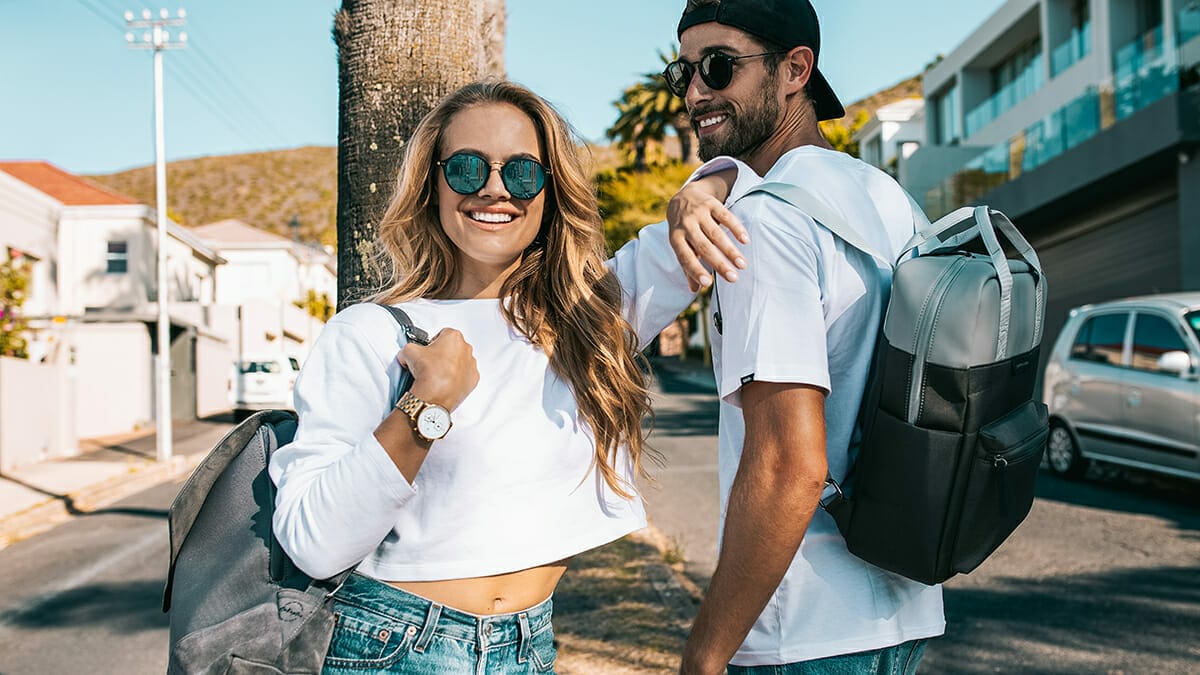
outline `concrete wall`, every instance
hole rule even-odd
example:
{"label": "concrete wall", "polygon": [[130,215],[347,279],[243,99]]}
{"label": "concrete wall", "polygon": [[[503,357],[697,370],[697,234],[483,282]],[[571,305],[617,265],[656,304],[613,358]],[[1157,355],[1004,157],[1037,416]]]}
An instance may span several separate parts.
{"label": "concrete wall", "polygon": [[197,337],[196,350],[196,414],[202,418],[230,409],[228,398],[228,379],[235,356],[232,343],[202,334]]}
{"label": "concrete wall", "polygon": [[75,350],[74,384],[78,401],[76,423],[79,437],[99,436],[132,431],[152,424],[154,413],[152,394],[153,370],[150,334],[146,323],[130,323],[80,324],[75,326],[72,338]]}
{"label": "concrete wall", "polygon": [[73,448],[62,448],[56,435],[58,408],[55,404],[61,391],[58,370],[55,366],[31,362],[26,360],[0,357],[0,474],[18,467],[54,457],[73,453]]}

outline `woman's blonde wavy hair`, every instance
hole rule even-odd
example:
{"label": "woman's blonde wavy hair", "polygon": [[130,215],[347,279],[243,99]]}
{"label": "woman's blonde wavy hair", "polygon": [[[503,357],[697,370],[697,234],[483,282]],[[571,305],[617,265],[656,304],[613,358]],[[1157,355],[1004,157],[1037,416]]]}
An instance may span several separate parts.
{"label": "woman's blonde wavy hair", "polygon": [[442,100],[418,125],[407,147],[395,193],[380,223],[373,262],[384,272],[381,288],[369,301],[392,304],[418,298],[448,298],[457,288],[459,272],[455,247],[440,225],[436,200],[438,173],[434,164],[440,159],[442,134],[456,113],[478,105],[505,104],[518,108],[532,120],[543,146],[549,170],[543,220],[539,234],[501,290],[503,312],[508,322],[547,354],[553,370],[570,384],[580,410],[595,438],[595,464],[612,490],[629,498],[633,489],[616,470],[618,447],[627,443],[636,476],[643,473],[642,459],[647,450],[640,422],[650,411],[650,399],[639,363],[637,336],[621,314],[622,298],[618,279],[606,268],[603,228],[593,187],[582,165],[571,128],[551,106],[527,88],[507,81],[484,81],[467,85]]}

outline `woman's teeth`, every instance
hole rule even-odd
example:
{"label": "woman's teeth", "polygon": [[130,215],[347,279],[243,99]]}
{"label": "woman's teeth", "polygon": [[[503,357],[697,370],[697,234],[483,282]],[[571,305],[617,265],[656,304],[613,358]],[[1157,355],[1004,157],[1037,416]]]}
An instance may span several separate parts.
{"label": "woman's teeth", "polygon": [[488,223],[507,223],[512,221],[514,217],[510,214],[478,212],[472,212],[468,216],[476,221]]}

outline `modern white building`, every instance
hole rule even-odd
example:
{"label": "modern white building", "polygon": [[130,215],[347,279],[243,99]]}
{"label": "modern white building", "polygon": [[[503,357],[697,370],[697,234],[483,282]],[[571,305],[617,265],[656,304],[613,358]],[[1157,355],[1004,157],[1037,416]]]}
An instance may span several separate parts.
{"label": "modern white building", "polygon": [[901,160],[909,158],[924,145],[926,137],[925,101],[919,97],[899,101],[880,107],[869,120],[855,133],[854,138],[859,144],[860,156],[862,160],[887,172],[895,178],[898,174]]}
{"label": "modern white building", "polygon": [[923,77],[928,142],[901,164],[900,180],[934,217],[967,203],[988,203],[1010,215],[1038,250],[1049,280],[1046,344],[1053,342],[1071,306],[1146,293],[1200,289],[1200,176],[1200,68],[1200,0],[1009,0]]}
{"label": "modern white building", "polygon": [[[30,320],[29,360],[0,359],[0,470],[49,457],[75,454],[78,438],[115,434],[151,426],[155,422],[153,360],[157,352],[155,268],[157,237],[154,210],[45,162],[0,162],[0,254],[29,262],[32,282],[22,313]],[[189,419],[226,409],[226,375],[232,356],[232,341],[214,328],[212,312],[218,268],[225,260],[189,231],[171,222],[168,241],[173,417]]]}

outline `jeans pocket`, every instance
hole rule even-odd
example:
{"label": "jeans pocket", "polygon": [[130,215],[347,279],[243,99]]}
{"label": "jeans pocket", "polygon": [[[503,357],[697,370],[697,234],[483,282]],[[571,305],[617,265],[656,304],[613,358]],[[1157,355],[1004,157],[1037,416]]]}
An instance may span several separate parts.
{"label": "jeans pocket", "polygon": [[335,669],[376,671],[389,668],[404,658],[410,651],[417,632],[416,627],[342,605],[336,615],[336,623],[325,661],[325,667]]}
{"label": "jeans pocket", "polygon": [[553,673],[557,654],[552,625],[547,623],[547,626],[531,636],[530,641],[532,659],[535,671],[539,673]]}

